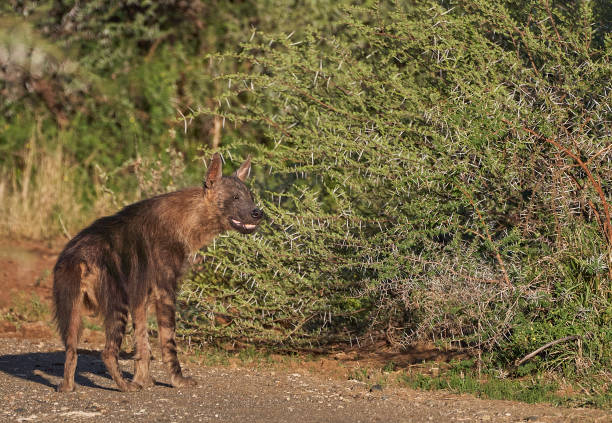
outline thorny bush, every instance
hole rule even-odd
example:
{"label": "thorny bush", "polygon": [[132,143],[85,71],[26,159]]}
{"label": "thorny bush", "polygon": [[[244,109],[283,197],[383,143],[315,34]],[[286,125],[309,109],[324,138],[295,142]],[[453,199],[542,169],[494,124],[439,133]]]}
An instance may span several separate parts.
{"label": "thorny bush", "polygon": [[502,2],[480,1],[426,2],[394,7],[346,8],[334,33],[311,30],[301,35],[256,33],[238,52],[210,56],[210,60],[237,60],[248,65],[249,72],[213,76],[227,87],[213,107],[203,106],[202,113],[223,118],[224,125],[257,128],[265,142],[254,147],[235,134],[223,157],[254,151],[255,184],[270,223],[254,237],[227,236],[205,251],[202,272],[186,284],[183,300],[190,305],[183,334],[192,341],[232,340],[289,346],[314,346],[331,342],[363,343],[383,339],[400,348],[421,341],[433,341],[447,347],[495,352],[487,356],[503,367],[548,342],[573,334],[580,340],[553,346],[542,353],[547,368],[580,369],[610,364],[612,339],[610,198],[612,187],[611,109],[612,39],[603,26],[605,15],[598,2]]}

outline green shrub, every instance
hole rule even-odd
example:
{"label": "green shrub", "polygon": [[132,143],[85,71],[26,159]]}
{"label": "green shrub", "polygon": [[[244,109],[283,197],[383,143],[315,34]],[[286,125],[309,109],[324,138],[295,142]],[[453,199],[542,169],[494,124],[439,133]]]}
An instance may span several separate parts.
{"label": "green shrub", "polygon": [[216,78],[226,89],[212,108],[202,104],[202,112],[262,133],[261,144],[254,145],[233,133],[224,157],[255,152],[253,184],[270,219],[255,237],[228,235],[204,252],[205,270],[186,284],[184,298],[191,308],[185,333],[202,341],[230,338],[292,347],[340,341],[353,343],[382,338],[399,347],[430,339],[444,346],[493,351],[492,365],[507,365],[547,342],[570,334],[581,336],[581,341],[553,346],[542,353],[547,367],[578,369],[610,364],[610,271],[610,130],[611,39],[599,31],[605,14],[592,3],[500,2],[484,1],[428,2],[390,7],[348,7],[338,19],[334,33],[307,28],[300,37],[285,33],[258,33],[237,52],[210,56],[210,61],[237,60],[247,65],[248,72],[228,73]]}

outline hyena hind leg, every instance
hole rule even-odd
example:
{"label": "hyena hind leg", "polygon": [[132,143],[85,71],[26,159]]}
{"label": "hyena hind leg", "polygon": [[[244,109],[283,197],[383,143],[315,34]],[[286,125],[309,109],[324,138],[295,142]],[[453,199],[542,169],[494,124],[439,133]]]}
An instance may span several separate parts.
{"label": "hyena hind leg", "polygon": [[[67,318],[67,322],[59,322],[68,324],[62,329],[62,335],[64,339],[65,349],[64,378],[57,388],[57,392],[71,392],[75,390],[75,386],[74,379],[78,356],[77,355],[77,350],[81,327],[81,308],[83,301],[83,294],[79,293],[73,304],[68,316],[63,316],[64,319]],[[58,301],[56,307],[60,308],[63,304]]]}
{"label": "hyena hind leg", "polygon": [[134,327],[134,347],[135,351],[134,362],[134,373],[133,382],[143,387],[149,387],[154,385],[154,381],[150,374],[150,367],[151,353],[147,329],[147,302],[143,301],[140,305],[134,307],[131,312],[132,316],[132,320]]}
{"label": "hyena hind leg", "polygon": [[118,361],[118,355],[124,335],[128,317],[127,306],[123,305],[117,305],[106,317],[105,321],[106,339],[106,344],[102,354],[102,359],[106,366],[108,371],[120,390],[124,392],[129,391],[136,391],[141,389],[142,387],[136,383],[124,379],[119,368]]}

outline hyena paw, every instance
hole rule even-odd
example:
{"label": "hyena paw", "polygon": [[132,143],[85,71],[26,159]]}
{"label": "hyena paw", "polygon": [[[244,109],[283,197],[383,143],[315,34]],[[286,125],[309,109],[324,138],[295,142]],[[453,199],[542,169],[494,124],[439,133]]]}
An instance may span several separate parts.
{"label": "hyena paw", "polygon": [[141,385],[137,383],[129,381],[125,381],[125,384],[119,385],[119,389],[124,392],[131,392],[138,391],[142,389]]}
{"label": "hyena paw", "polygon": [[137,384],[143,388],[146,388],[151,387],[155,385],[155,380],[151,377],[147,377],[149,378],[135,378],[134,377],[133,382]]}
{"label": "hyena paw", "polygon": [[75,387],[74,383],[72,384],[68,384],[63,381],[57,386],[57,392],[63,392],[61,393],[69,392],[73,392],[75,391]]}
{"label": "hyena paw", "polygon": [[171,382],[173,386],[178,388],[183,387],[194,387],[198,384],[196,380],[191,377],[185,377],[181,375],[173,375],[171,379]]}

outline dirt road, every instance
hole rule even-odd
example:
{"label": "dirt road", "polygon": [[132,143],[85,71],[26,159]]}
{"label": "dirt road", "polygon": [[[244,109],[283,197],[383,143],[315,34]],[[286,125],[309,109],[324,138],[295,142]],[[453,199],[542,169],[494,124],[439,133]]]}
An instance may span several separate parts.
{"label": "dirt road", "polygon": [[[470,396],[450,394],[442,391],[429,392],[387,387],[371,391],[366,384],[329,373],[313,371],[312,362],[283,367],[205,366],[193,363],[183,357],[185,374],[193,376],[200,382],[196,388],[173,389],[168,385],[169,379],[158,356],[152,363],[152,373],[157,385],[143,391],[132,393],[119,392],[107,374],[99,355],[102,338],[99,331],[85,331],[77,369],[77,393],[57,394],[55,388],[61,379],[64,355],[60,344],[47,322],[15,323],[0,320],[0,422],[132,422],[352,422],[612,422],[612,413],[590,409],[570,409],[505,401],[480,400]],[[49,301],[50,271],[55,258],[53,251],[23,243],[0,247],[0,309],[14,294],[35,292],[42,301]],[[120,360],[126,377],[131,378],[131,360]]]}
{"label": "dirt road", "polygon": [[[159,361],[152,362],[152,374],[157,382],[155,387],[136,393],[120,393],[107,374],[97,352],[83,351],[79,358],[76,382],[79,386],[77,392],[69,394],[55,393],[55,387],[61,379],[63,356],[60,345],[55,341],[5,339],[0,340],[0,421],[73,422],[109,421],[114,422],[301,422],[483,422],[611,422],[612,415],[599,410],[565,409],[539,405],[528,405],[515,402],[479,400],[469,396],[449,394],[444,392],[421,392],[407,389],[387,388],[370,392],[364,383],[345,380],[333,380],[302,372],[278,371],[244,368],[187,366],[185,373],[198,379],[199,387],[184,389],[171,388],[162,365]],[[124,371],[131,367],[128,360],[121,360]]]}

